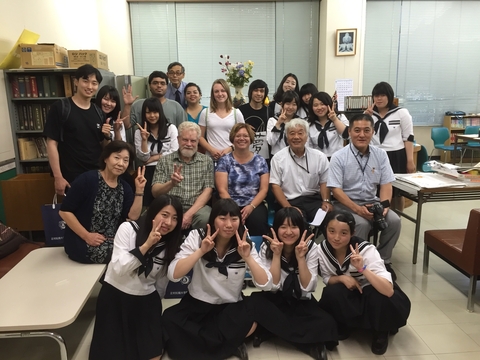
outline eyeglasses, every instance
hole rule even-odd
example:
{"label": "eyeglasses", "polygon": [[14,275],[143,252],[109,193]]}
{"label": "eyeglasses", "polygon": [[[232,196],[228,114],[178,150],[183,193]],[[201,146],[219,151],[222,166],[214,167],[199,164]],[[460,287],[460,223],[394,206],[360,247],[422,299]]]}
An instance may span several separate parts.
{"label": "eyeglasses", "polygon": [[184,73],[183,72],[177,71],[178,72],[171,71],[170,70],[167,74],[171,76],[180,76]]}

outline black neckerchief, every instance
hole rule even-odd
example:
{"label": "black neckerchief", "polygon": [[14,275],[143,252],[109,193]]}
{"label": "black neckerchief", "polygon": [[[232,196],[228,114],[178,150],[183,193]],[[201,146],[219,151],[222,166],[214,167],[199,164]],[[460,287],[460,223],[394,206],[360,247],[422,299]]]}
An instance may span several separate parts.
{"label": "black neckerchief", "polygon": [[154,151],[156,144],[157,146],[157,153],[161,154],[161,150],[163,146],[163,144],[160,138],[156,139],[151,132],[148,137],[148,141],[151,142],[150,149],[151,152]]}
{"label": "black neckerchief", "polygon": [[241,261],[241,257],[237,250],[237,247],[228,250],[222,262],[218,261],[218,254],[216,248],[213,249],[213,250],[217,256],[217,260],[210,262],[209,262],[205,265],[207,268],[211,268],[215,267],[218,268],[219,273],[223,274],[224,275],[228,278],[228,273],[227,268],[233,263],[237,263],[240,259]]}
{"label": "black neckerchief", "polygon": [[[335,268],[337,276],[343,275],[347,271],[350,264],[350,260],[351,254],[350,246],[347,246],[346,256],[342,264],[339,263],[335,256],[335,251],[328,241],[324,240],[320,245],[321,249],[324,253],[329,261]],[[358,248],[360,253],[366,246],[370,245],[370,243],[355,236],[352,236],[349,243],[355,249],[358,243]]]}
{"label": "black neckerchief", "polygon": [[[278,129],[275,125],[272,129],[272,132],[279,132],[279,142],[281,142],[283,138],[285,145],[289,146],[288,145],[286,137],[287,136],[284,136],[285,123],[281,123],[283,124],[280,124],[280,129]],[[278,114],[273,117],[277,120],[278,120],[279,116],[279,114]]]}
{"label": "black neckerchief", "polygon": [[[218,261],[218,254],[216,248],[213,248],[212,251],[214,251],[216,260],[208,262],[205,266],[208,268],[212,268],[214,267],[218,268],[219,273],[224,274],[228,279],[228,273],[227,269],[230,265],[234,263],[238,263],[241,259],[241,257],[237,250],[237,246],[228,250],[222,262]],[[206,233],[204,229],[197,229],[200,236],[199,245],[201,247],[202,240],[206,237]],[[245,263],[244,263],[237,267],[245,267]]]}
{"label": "black neckerchief", "polygon": [[[283,283],[282,294],[287,300],[293,298],[300,299],[302,294],[301,293],[300,280],[299,282],[298,275],[299,275],[298,264],[295,264],[295,267],[293,267],[288,263],[286,258],[282,254],[281,261],[281,269],[288,273],[288,274]],[[308,246],[308,250],[306,256],[314,244],[314,240],[309,240]],[[295,256],[295,254],[292,255]]]}
{"label": "black neckerchief", "polygon": [[[153,264],[156,262],[162,265],[165,263],[164,259],[156,259],[156,256],[162,252],[166,247],[166,242],[164,241],[158,243],[152,248],[147,251],[142,257],[142,255],[138,247],[131,250],[130,253],[138,258],[142,263],[137,269],[138,275],[139,276],[144,273],[146,278],[153,268]],[[138,236],[139,226],[135,221],[129,221],[130,224]]]}
{"label": "black neckerchief", "polygon": [[[145,264],[140,266],[138,269],[138,276],[142,275],[144,273],[146,278],[149,275],[153,268],[153,265],[155,261],[155,257],[159,254],[164,250],[166,246],[166,242],[164,241],[156,244],[154,248],[150,249],[144,256],[145,258]],[[163,259],[162,262],[163,264]]]}
{"label": "black neckerchief", "polygon": [[315,121],[314,124],[319,133],[317,142],[320,149],[324,149],[324,147],[328,148],[329,146],[329,141],[327,135],[327,131],[332,123],[332,121],[328,120],[325,125],[326,126],[322,126],[319,122]]}
{"label": "black neckerchief", "polygon": [[389,131],[388,127],[384,120],[391,114],[395,112],[400,109],[400,108],[393,105],[389,110],[383,119],[378,112],[378,108],[375,106],[373,110],[373,115],[375,115],[378,119],[374,126],[375,134],[377,134],[380,128],[379,137],[380,144],[382,144],[385,138]]}

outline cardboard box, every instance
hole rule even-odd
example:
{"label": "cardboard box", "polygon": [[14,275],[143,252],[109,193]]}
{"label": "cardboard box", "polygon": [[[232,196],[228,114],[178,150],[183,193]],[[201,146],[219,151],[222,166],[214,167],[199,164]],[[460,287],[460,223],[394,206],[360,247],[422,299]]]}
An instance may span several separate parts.
{"label": "cardboard box", "polygon": [[98,69],[109,70],[108,65],[108,56],[105,54],[97,50],[68,50],[68,54],[69,62],[71,68],[77,68],[88,63]]}
{"label": "cardboard box", "polygon": [[53,68],[68,68],[69,65],[68,60],[68,54],[67,49],[55,44],[19,44],[19,52],[21,60],[21,67],[30,69]]}
{"label": "cardboard box", "polygon": [[8,180],[0,181],[2,191],[7,225],[18,231],[37,231],[44,230],[43,222],[41,212],[41,207],[46,204],[51,204],[55,193],[53,177],[47,173],[35,173],[30,174],[20,174],[13,178]]}

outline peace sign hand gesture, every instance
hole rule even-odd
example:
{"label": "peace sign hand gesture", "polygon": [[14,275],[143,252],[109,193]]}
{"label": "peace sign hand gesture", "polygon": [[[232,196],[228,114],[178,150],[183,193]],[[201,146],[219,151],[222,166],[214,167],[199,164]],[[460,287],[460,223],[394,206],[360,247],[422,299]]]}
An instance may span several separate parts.
{"label": "peace sign hand gesture", "polygon": [[337,116],[337,115],[335,111],[334,112],[334,107],[332,106],[333,107],[328,106],[328,117],[332,122]]}
{"label": "peace sign hand gesture", "polygon": [[159,231],[162,225],[162,222],[159,222],[159,224],[157,226],[155,220],[156,219],[152,220],[152,229],[146,241],[149,246],[149,248],[158,243],[162,237],[161,233]]}
{"label": "peace sign hand gesture", "polygon": [[359,253],[358,247],[358,243],[357,242],[355,249],[351,246],[353,245],[349,245],[350,247],[351,253],[350,262],[357,270],[362,269],[364,265],[364,261],[362,256]]}
{"label": "peace sign hand gesture", "polygon": [[313,233],[307,238],[306,239],[307,231],[308,230],[305,230],[298,244],[295,248],[295,253],[297,260],[297,261],[303,258],[304,258],[308,251],[308,246],[307,244],[309,240],[313,238],[314,234]]}
{"label": "peace sign hand gesture", "polygon": [[141,137],[143,141],[147,141],[150,134],[147,130],[147,124],[145,124],[145,127],[142,127],[139,123],[135,124],[137,125],[140,131]]}
{"label": "peace sign hand gesture", "polygon": [[177,165],[177,164],[172,165],[174,166],[173,172],[171,176],[171,180],[174,186],[175,186],[181,182],[184,178],[182,174],[182,170],[183,166],[182,164]]}
{"label": "peace sign hand gesture", "polygon": [[364,112],[364,113],[369,115],[372,116],[373,114],[373,110],[375,103],[374,105],[374,101],[370,102],[372,103],[369,102],[369,104],[367,108]]}
{"label": "peace sign hand gesture", "polygon": [[146,179],[144,176],[145,174],[145,166],[141,166],[143,167],[138,167],[137,172],[137,176],[135,179],[135,185],[136,193],[143,193],[146,185],[147,180]]}
{"label": "peace sign hand gesture", "polygon": [[114,122],[113,124],[113,128],[115,132],[120,131],[122,129],[124,120],[128,117],[120,118],[121,114],[119,111],[117,118]]}
{"label": "peace sign hand gesture", "polygon": [[248,229],[245,229],[245,230],[242,238],[241,239],[237,229],[236,234],[237,244],[237,250],[243,260],[246,260],[250,255],[251,250],[251,246],[247,241],[247,237]]}
{"label": "peace sign hand gesture", "polygon": [[269,242],[270,248],[275,256],[281,256],[283,249],[284,243],[279,241],[273,228],[271,228],[271,230],[273,238],[266,235],[261,236]]}
{"label": "peace sign hand gesture", "polygon": [[202,241],[200,249],[203,254],[203,255],[207,253],[213,249],[215,245],[215,244],[214,240],[217,235],[219,231],[219,229],[216,230],[215,233],[211,234],[211,229],[209,224],[207,224],[207,234],[205,238]]}

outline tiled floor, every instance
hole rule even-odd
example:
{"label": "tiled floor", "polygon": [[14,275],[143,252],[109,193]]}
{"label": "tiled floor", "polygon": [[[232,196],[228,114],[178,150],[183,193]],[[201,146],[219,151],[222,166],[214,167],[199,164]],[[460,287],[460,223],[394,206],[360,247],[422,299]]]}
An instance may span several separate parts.
{"label": "tiled floor", "polygon": [[[480,296],[477,292],[475,313],[467,313],[466,308],[466,294],[468,286],[468,279],[432,254],[430,264],[430,271],[428,275],[422,274],[423,240],[420,246],[417,265],[411,264],[414,227],[412,223],[402,217],[402,231],[399,242],[394,251],[393,264],[398,276],[398,283],[411,299],[412,309],[407,325],[391,338],[388,350],[384,356],[373,355],[370,350],[370,336],[356,331],[349,339],[342,341],[335,351],[329,352],[329,359],[360,359],[417,360],[468,360],[480,358]],[[461,228],[466,226],[469,210],[480,205],[478,201],[465,201],[461,202],[432,203],[424,205],[421,235],[423,239],[423,231],[436,228]],[[9,339],[0,341],[0,359],[5,360],[54,360],[59,359],[57,344],[52,340],[35,339]],[[87,359],[95,305],[95,297],[88,302],[78,320],[73,324],[59,331],[65,338],[69,352],[69,359],[82,360]],[[251,342],[247,342],[250,360],[297,360],[310,358],[283,341],[275,340],[262,343],[260,348],[253,349]],[[416,206],[414,205],[405,211],[414,216]],[[316,295],[319,299],[323,286],[320,281]],[[176,301],[164,300],[164,308],[172,305]],[[169,359],[167,354],[164,359]]]}

